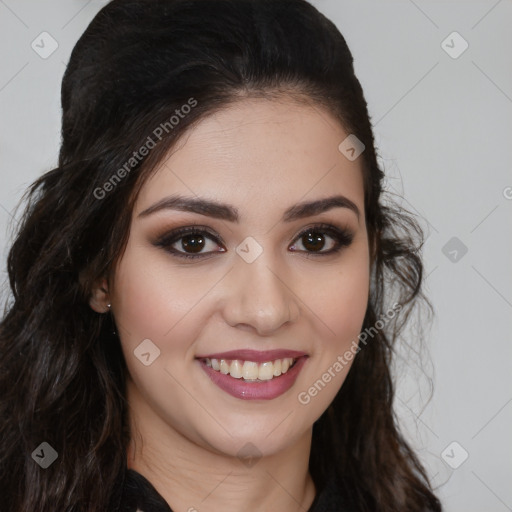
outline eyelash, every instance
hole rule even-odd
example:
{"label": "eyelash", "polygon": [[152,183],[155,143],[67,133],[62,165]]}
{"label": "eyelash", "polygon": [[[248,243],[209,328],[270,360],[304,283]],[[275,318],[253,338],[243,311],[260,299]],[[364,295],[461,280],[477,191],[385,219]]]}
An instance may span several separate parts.
{"label": "eyelash", "polygon": [[[219,239],[207,228],[200,226],[189,226],[177,229],[160,237],[155,243],[155,245],[164,249],[175,257],[187,259],[193,259],[206,258],[209,253],[189,254],[169,247],[185,236],[191,234],[204,235],[211,240],[220,245]],[[308,257],[318,257],[331,255],[339,252],[343,247],[347,247],[353,242],[353,233],[328,224],[320,223],[306,228],[298,234],[294,240],[299,240],[309,232],[325,234],[334,239],[336,243],[335,247],[327,251],[318,253],[305,251],[296,251],[299,252],[306,252]]]}

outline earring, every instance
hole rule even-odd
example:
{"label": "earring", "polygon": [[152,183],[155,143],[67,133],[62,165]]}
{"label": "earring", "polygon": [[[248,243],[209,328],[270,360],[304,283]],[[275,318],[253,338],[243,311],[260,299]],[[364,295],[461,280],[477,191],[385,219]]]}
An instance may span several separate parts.
{"label": "earring", "polygon": [[[114,336],[117,336],[117,333],[115,329],[115,325],[113,320],[113,316],[112,315],[109,317],[112,324],[112,331],[111,331]],[[110,313],[111,310],[111,303],[107,304],[107,306]]]}

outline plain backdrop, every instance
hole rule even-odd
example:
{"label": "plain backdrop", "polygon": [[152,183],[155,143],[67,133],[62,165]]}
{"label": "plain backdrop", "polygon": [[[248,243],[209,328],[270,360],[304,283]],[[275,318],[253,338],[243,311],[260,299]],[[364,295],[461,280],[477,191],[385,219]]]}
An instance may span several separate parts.
{"label": "plain backdrop", "polygon": [[[427,233],[424,249],[427,293],[437,313],[426,336],[427,350],[419,364],[406,350],[394,369],[398,383],[396,411],[406,435],[425,464],[447,512],[499,512],[512,510],[512,234],[512,1],[333,0],[313,0],[313,4],[338,26],[353,53],[356,71],[367,98],[382,167],[387,175],[385,188],[404,197],[400,203],[419,216]],[[3,280],[15,205],[30,182],[56,165],[60,139],[60,84],[72,47],[104,2],[96,0],[0,0],[1,63],[0,70],[0,269]],[[4,282],[1,296],[8,293]]]}

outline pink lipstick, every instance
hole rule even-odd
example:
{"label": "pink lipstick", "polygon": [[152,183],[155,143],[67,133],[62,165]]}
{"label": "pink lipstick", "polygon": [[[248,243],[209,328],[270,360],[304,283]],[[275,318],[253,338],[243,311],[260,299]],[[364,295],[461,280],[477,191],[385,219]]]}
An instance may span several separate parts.
{"label": "pink lipstick", "polygon": [[232,396],[247,400],[271,400],[283,394],[292,387],[308,357],[305,352],[280,349],[270,351],[238,350],[206,355],[200,355],[196,357],[202,368],[214,384]]}

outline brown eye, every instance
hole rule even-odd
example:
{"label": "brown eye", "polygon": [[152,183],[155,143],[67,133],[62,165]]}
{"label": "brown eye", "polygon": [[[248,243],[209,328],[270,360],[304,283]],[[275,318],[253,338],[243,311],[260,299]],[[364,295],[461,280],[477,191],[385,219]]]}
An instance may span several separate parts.
{"label": "brown eye", "polygon": [[205,244],[205,237],[200,234],[192,234],[181,237],[181,245],[184,251],[186,252],[199,253],[204,248]]}
{"label": "brown eye", "polygon": [[301,239],[304,247],[309,251],[317,252],[322,250],[325,245],[325,236],[319,232],[311,230],[306,233],[307,234],[302,235]]}
{"label": "brown eye", "polygon": [[[353,235],[350,231],[343,230],[328,224],[319,225],[307,228],[299,234],[297,238],[305,250],[300,250],[300,252],[306,252],[313,256],[317,256],[329,255],[340,251],[341,248],[349,246],[353,240]],[[329,250],[323,250],[326,244],[326,238],[331,240]],[[291,249],[296,252],[296,244],[294,244]]]}
{"label": "brown eye", "polygon": [[[188,226],[166,234],[157,240],[154,245],[163,248],[173,256],[180,258],[198,259],[207,257],[215,253],[226,251],[216,236],[206,228],[195,226]],[[354,236],[350,231],[341,229],[328,224],[321,224],[304,229],[296,238],[297,242],[290,247],[291,251],[305,253],[310,256],[326,256],[339,252],[341,248],[349,246],[352,242]],[[302,246],[298,250],[297,245]]]}
{"label": "brown eye", "polygon": [[181,228],[165,235],[158,240],[155,245],[163,248],[174,256],[185,258],[201,258],[216,252],[225,252],[225,249],[215,250],[215,248],[220,246],[220,243],[215,236],[205,229],[201,229],[196,226],[188,226],[190,227]]}

